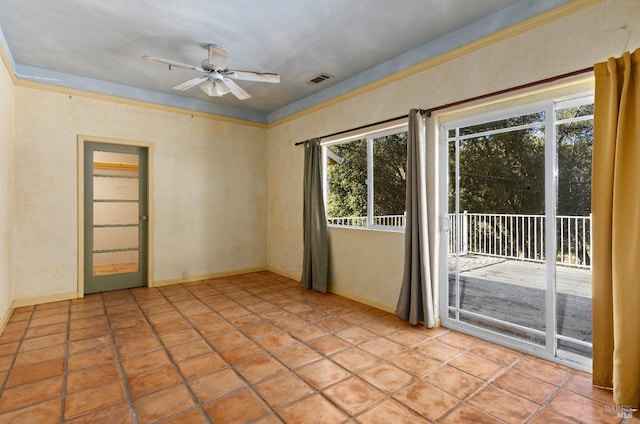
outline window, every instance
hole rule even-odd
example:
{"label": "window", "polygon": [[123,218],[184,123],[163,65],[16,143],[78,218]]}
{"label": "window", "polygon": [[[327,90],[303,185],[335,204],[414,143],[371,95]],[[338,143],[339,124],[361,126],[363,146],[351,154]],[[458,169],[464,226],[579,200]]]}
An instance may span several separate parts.
{"label": "window", "polygon": [[328,223],[334,226],[393,230],[402,231],[405,223],[405,211],[407,136],[406,127],[374,133],[364,137],[325,144],[323,148],[324,186]]}

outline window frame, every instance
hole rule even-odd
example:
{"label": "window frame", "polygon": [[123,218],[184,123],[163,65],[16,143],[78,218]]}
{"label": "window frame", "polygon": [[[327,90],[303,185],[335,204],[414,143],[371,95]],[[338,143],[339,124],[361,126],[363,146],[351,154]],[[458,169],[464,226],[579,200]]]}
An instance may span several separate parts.
{"label": "window frame", "polygon": [[[401,219],[402,225],[397,226],[391,225],[380,225],[375,223],[374,209],[375,195],[374,172],[374,140],[387,136],[404,132],[408,132],[408,124],[404,122],[401,124],[397,124],[390,127],[362,133],[357,133],[336,139],[330,139],[321,143],[322,151],[322,185],[325,210],[328,210],[328,197],[329,193],[328,174],[328,163],[327,159],[328,155],[329,147],[333,146],[346,144],[362,140],[366,141],[367,147],[367,177],[366,181],[367,189],[367,215],[365,218],[364,225],[348,225],[332,223],[330,219],[336,219],[327,216],[327,223],[329,227],[353,229],[358,230],[390,231],[393,232],[404,232],[406,221],[406,203],[404,215]],[[345,219],[358,218],[363,217],[344,217]]]}

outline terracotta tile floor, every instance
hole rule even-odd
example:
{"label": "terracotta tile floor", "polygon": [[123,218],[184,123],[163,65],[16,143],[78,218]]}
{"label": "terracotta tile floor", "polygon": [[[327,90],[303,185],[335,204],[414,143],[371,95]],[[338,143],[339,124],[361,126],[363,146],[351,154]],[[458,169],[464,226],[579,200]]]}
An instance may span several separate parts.
{"label": "terracotta tile floor", "polygon": [[299,288],[297,283],[267,271],[166,287],[133,289],[90,295],[82,299],[16,309],[0,338],[0,423],[275,423],[369,423],[620,423],[608,391],[593,388],[586,374],[442,328],[433,330],[410,326],[391,314],[333,295],[325,295]]}

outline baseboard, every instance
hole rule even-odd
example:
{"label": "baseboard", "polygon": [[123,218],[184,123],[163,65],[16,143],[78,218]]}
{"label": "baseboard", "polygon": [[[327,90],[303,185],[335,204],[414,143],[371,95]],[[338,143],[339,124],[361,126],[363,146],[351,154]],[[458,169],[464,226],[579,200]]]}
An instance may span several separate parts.
{"label": "baseboard", "polygon": [[[390,305],[380,302],[371,299],[344,289],[340,289],[333,284],[329,284],[327,292],[338,295],[381,310],[392,313],[395,313],[396,305]],[[268,266],[266,270],[297,281],[300,281],[300,275],[293,275],[287,272],[272,266]]]}
{"label": "baseboard", "polygon": [[275,267],[269,266],[267,266],[266,269],[268,271],[296,281],[300,281],[300,275],[294,275],[282,270]]}
{"label": "baseboard", "polygon": [[191,276],[187,279],[177,278],[162,280],[154,281],[152,287],[159,287],[177,284],[192,282],[224,277],[256,272],[264,271],[268,268],[265,265],[260,267],[248,268],[244,269],[228,271],[217,273],[204,274]]}
{"label": "baseboard", "polygon": [[[268,271],[293,280],[298,280],[300,276],[296,276],[272,266],[262,266],[260,267],[248,268],[217,273],[212,273],[192,276],[187,279],[181,279],[179,278],[155,281],[152,287],[159,287],[177,284],[231,276],[263,271]],[[77,298],[77,292],[71,292],[62,294],[15,300],[11,305],[7,313],[0,322],[0,335],[5,328],[12,313],[15,308],[53,302],[68,300]],[[334,285],[330,284],[328,288],[329,292],[390,313],[395,313],[396,306],[379,302],[350,291],[339,288]]]}
{"label": "baseboard", "polygon": [[12,315],[15,308],[15,302],[12,302],[9,307],[6,313],[2,318],[0,321],[0,335],[3,333]]}
{"label": "baseboard", "polygon": [[390,313],[395,313],[396,306],[387,304],[370,299],[359,294],[355,293],[336,287],[331,283],[328,287],[329,292],[358,302]]}
{"label": "baseboard", "polygon": [[72,292],[60,294],[44,296],[24,299],[19,299],[15,300],[13,305],[15,309],[16,308],[25,306],[29,306],[47,303],[69,300],[78,298],[78,295],[76,291]]}

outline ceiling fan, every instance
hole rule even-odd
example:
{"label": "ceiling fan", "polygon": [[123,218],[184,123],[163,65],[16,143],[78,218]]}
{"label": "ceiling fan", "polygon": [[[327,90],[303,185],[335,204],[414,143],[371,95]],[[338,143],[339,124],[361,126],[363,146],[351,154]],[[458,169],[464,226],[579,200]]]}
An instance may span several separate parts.
{"label": "ceiling fan", "polygon": [[228,57],[228,52],[216,45],[210,44],[208,47],[208,57],[202,61],[200,66],[194,66],[170,60],[146,55],[142,56],[142,59],[166,65],[170,68],[176,67],[193,70],[204,74],[184,82],[173,87],[173,89],[184,91],[198,85],[201,90],[210,96],[220,97],[230,92],[235,95],[238,99],[243,100],[251,98],[251,95],[237,84],[234,79],[241,80],[274,83],[280,83],[280,75],[273,73],[264,73],[248,71],[230,70],[224,66]]}

